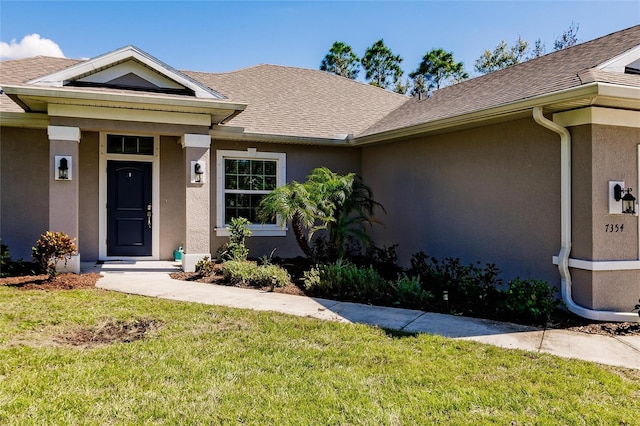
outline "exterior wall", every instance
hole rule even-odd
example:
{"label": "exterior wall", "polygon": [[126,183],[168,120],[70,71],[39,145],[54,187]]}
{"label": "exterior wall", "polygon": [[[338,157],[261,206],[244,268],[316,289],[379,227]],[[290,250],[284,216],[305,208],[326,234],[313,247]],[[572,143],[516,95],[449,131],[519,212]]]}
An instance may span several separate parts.
{"label": "exterior wall", "polygon": [[[246,151],[248,147],[255,148],[260,152],[286,152],[286,182],[294,181],[303,182],[306,177],[314,168],[324,166],[337,173],[344,174],[352,172],[361,173],[360,164],[360,149],[340,147],[324,147],[283,144],[272,144],[245,142],[237,142],[213,140],[211,148],[210,171],[209,176],[212,181],[211,190],[211,252],[215,253],[218,248],[228,241],[228,237],[217,237],[214,229],[216,221],[217,188],[214,181],[216,174],[216,150],[235,150]],[[257,257],[270,254],[272,250],[276,248],[275,256],[284,257],[294,257],[303,255],[296,242],[292,232],[290,229],[285,237],[263,237],[255,236],[247,239],[247,245],[250,250],[250,256]]]}
{"label": "exterior wall", "polygon": [[0,236],[2,243],[8,246],[13,259],[31,260],[31,248],[42,233],[48,229],[49,225],[49,141],[46,129],[38,130],[0,127],[0,196],[1,200],[0,209]]}
{"label": "exterior wall", "polygon": [[168,136],[161,136],[160,141],[160,169],[161,173],[160,180],[160,221],[161,225],[160,234],[160,259],[172,259],[174,250],[183,245],[186,231],[185,226],[185,191],[183,151],[178,137]]}
{"label": "exterior wall", "polygon": [[[627,187],[631,187],[637,198],[638,172],[638,145],[640,141],[640,128],[599,125],[582,125],[570,128],[572,136],[574,161],[573,177],[573,224],[572,228],[573,242],[571,258],[590,261],[605,261],[638,260],[638,216],[619,214],[608,214],[608,181],[625,181]],[[630,311],[640,297],[640,270],[620,271],[591,271],[571,268],[571,273],[574,281],[573,294],[575,302],[591,309],[601,310]],[[623,226],[624,232],[608,232],[611,225]]]}
{"label": "exterior wall", "polygon": [[363,179],[373,188],[374,198],[385,206],[387,214],[382,216],[385,227],[374,226],[374,237],[378,245],[398,244],[399,262],[408,265],[411,254],[421,251],[438,258],[457,257],[467,263],[476,261],[494,263],[503,273],[503,278],[510,279],[515,277],[543,279],[555,284],[560,283],[557,268],[551,261],[560,249],[560,169],[558,137],[528,118],[517,121],[363,148]]}
{"label": "exterior wall", "polygon": [[98,213],[99,205],[99,133],[82,131],[79,147],[79,202],[79,251],[81,255],[82,261],[92,261],[98,259],[99,240],[98,242],[99,217]]}

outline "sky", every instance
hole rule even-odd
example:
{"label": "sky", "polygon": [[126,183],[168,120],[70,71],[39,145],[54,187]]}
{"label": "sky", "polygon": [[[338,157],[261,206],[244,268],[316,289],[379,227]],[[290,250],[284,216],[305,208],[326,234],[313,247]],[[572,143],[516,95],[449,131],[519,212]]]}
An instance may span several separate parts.
{"label": "sky", "polygon": [[493,49],[502,39],[512,45],[520,36],[532,44],[538,39],[545,43],[547,53],[553,51],[554,40],[573,24],[578,26],[578,42],[584,42],[640,23],[640,0],[502,1],[161,1],[58,1],[0,0],[0,56],[2,60],[35,55],[63,56],[70,58],[90,58],[130,45],[134,45],[179,70],[225,72],[265,63],[316,69],[334,41],[341,41],[350,45],[359,56],[380,37],[393,52],[403,58],[402,67],[406,74],[416,69],[423,55],[431,49],[438,48],[453,52],[455,60],[464,62],[466,71],[473,75],[474,61],[487,49]]}

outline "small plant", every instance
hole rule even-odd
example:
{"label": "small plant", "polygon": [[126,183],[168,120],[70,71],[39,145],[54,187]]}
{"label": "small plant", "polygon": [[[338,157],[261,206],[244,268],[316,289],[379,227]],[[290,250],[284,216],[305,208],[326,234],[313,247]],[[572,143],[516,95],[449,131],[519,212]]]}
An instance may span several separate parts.
{"label": "small plant", "polygon": [[[638,315],[640,316],[640,303],[639,304],[636,304],[633,310],[634,311],[638,311]],[[640,301],[640,300],[639,298],[639,303]]]}
{"label": "small plant", "polygon": [[9,267],[11,263],[11,257],[9,251],[8,246],[0,243],[0,277],[8,276],[9,271]]}
{"label": "small plant", "polygon": [[66,267],[67,261],[78,251],[75,243],[76,239],[72,239],[64,233],[47,231],[46,233],[41,235],[36,244],[32,249],[32,254],[33,258],[40,270],[48,274],[50,278],[57,276],[57,263],[63,260]]}
{"label": "small plant", "polygon": [[257,288],[268,287],[282,287],[287,285],[291,280],[287,271],[276,265],[258,265],[256,262],[243,260],[231,260],[222,265],[221,270],[226,281],[233,285],[238,284],[242,284]]}
{"label": "small plant", "polygon": [[210,260],[208,256],[205,256],[196,263],[195,268],[195,272],[204,277],[211,276],[215,275],[216,271],[216,265],[217,265],[215,261]]}
{"label": "small plant", "polygon": [[245,246],[246,238],[251,237],[251,230],[249,229],[250,221],[243,217],[238,217],[236,218],[232,218],[229,227],[230,236],[229,237],[229,241],[226,245],[225,250],[226,252],[223,257],[227,260],[234,260],[238,261],[246,259],[250,250]]}
{"label": "small plant", "polygon": [[562,304],[555,296],[556,291],[546,282],[538,280],[522,280],[518,278],[508,283],[508,288],[501,293],[499,308],[502,317],[509,320],[520,321],[543,325],[547,323],[553,313]]}
{"label": "small plant", "polygon": [[419,276],[409,276],[403,273],[393,285],[395,299],[394,304],[404,307],[420,309],[427,309],[433,298],[433,294],[423,289]]}

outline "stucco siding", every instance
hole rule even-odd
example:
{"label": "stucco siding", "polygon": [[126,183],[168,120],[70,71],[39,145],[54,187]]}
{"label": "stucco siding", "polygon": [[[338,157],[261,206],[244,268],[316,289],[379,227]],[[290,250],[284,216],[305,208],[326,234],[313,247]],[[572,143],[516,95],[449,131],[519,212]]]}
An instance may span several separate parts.
{"label": "stucco siding", "polygon": [[79,192],[79,250],[82,261],[93,261],[98,259],[99,255],[99,175],[100,171],[99,164],[99,133],[95,132],[88,132],[82,131],[79,147],[79,174],[77,178],[80,179]]}
{"label": "stucco siding", "polygon": [[184,244],[185,232],[185,189],[183,153],[178,137],[162,136],[160,140],[160,204],[159,208],[160,216],[160,259],[169,259],[173,258],[173,251]]}
{"label": "stucco siding", "polygon": [[14,260],[22,258],[26,260],[31,260],[31,248],[40,235],[48,229],[49,223],[49,143],[46,130],[38,130],[1,127],[0,132],[0,196],[2,200],[0,208],[0,235],[3,244],[7,245]]}
{"label": "stucco siding", "polygon": [[535,124],[531,118],[452,133],[412,139],[406,141],[363,148],[363,178],[372,187],[375,198],[385,206],[388,214],[381,217],[386,226],[373,228],[378,245],[398,244],[399,261],[407,265],[412,254],[421,251],[438,258],[458,257],[465,262],[477,261],[495,263],[503,272],[506,279],[515,277],[544,279],[556,284],[558,280],[557,268],[550,261],[560,248],[560,181],[559,142],[557,136]]}

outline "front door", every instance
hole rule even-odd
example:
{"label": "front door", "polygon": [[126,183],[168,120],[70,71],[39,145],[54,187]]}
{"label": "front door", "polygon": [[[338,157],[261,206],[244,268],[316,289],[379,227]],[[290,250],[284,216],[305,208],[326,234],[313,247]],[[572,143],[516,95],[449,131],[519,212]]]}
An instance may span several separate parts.
{"label": "front door", "polygon": [[152,256],[152,251],[152,162],[120,161],[108,160],[107,165],[107,256]]}

